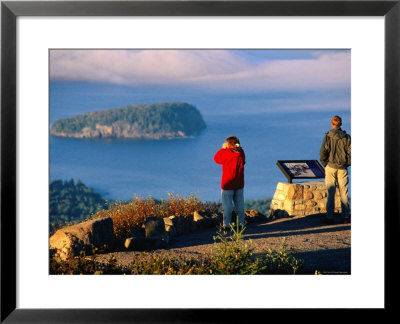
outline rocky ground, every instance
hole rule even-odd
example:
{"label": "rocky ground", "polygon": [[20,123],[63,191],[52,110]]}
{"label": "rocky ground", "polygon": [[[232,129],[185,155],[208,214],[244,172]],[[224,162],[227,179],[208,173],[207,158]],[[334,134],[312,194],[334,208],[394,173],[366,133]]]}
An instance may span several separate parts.
{"label": "rocky ground", "polygon": [[[338,218],[336,224],[326,225],[320,222],[321,215],[295,218],[284,218],[247,224],[244,234],[244,240],[250,240],[256,254],[263,254],[269,249],[278,250],[284,238],[287,251],[293,250],[297,258],[303,260],[303,269],[298,273],[307,274],[313,274],[317,271],[323,274],[351,274],[351,224],[341,224]],[[177,236],[172,239],[168,248],[155,250],[152,252],[162,255],[191,257],[199,257],[210,252],[214,245],[214,238],[217,232],[217,228],[207,228],[195,232]],[[105,263],[111,256],[115,256],[119,265],[129,266],[132,259],[142,252],[131,251],[127,252],[117,252],[98,255],[97,260]]]}

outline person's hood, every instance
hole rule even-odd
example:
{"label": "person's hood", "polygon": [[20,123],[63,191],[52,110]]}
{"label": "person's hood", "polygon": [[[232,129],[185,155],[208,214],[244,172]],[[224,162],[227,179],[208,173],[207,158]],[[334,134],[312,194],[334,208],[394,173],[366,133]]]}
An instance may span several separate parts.
{"label": "person's hood", "polygon": [[326,134],[333,139],[341,139],[346,137],[347,135],[347,133],[340,128],[333,128]]}

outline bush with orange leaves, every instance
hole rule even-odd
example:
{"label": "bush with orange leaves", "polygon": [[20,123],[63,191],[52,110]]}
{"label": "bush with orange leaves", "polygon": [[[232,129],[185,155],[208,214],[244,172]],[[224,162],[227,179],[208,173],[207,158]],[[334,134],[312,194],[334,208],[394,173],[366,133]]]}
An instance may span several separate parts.
{"label": "bush with orange leaves", "polygon": [[141,227],[144,223],[147,217],[162,217],[162,218],[175,215],[184,216],[188,216],[199,210],[209,210],[215,208],[215,207],[202,203],[201,201],[192,194],[190,197],[186,198],[179,196],[181,195],[168,193],[169,199],[157,202],[152,198],[150,197],[146,199],[140,197],[136,197],[127,204],[119,203],[115,203],[107,210],[101,210],[94,215],[95,218],[100,217],[111,217],[113,221],[114,233],[117,238],[125,238],[129,236],[133,228],[137,227]]}

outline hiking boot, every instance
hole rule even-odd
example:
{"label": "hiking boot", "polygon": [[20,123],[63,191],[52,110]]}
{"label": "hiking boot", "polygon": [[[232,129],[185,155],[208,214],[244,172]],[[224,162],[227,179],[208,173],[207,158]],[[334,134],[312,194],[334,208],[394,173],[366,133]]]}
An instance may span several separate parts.
{"label": "hiking boot", "polygon": [[335,223],[334,219],[325,217],[321,219],[321,223],[326,224],[327,224],[331,225]]}

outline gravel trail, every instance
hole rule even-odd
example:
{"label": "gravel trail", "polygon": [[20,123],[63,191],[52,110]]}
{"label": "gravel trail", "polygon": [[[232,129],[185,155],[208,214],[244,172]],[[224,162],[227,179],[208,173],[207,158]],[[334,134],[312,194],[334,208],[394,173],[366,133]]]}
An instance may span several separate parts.
{"label": "gravel trail", "polygon": [[[287,252],[292,250],[297,258],[304,261],[301,273],[308,274],[314,274],[316,270],[324,274],[351,274],[351,224],[341,224],[338,218],[336,224],[328,225],[320,223],[320,216],[308,216],[299,218],[283,218],[263,222],[247,224],[244,234],[244,240],[251,240],[251,246],[255,248],[253,253],[262,255],[269,249],[278,250],[284,238]],[[172,238],[168,248],[151,251],[157,254],[190,258],[200,257],[210,252],[215,243],[214,238],[217,233],[217,228],[209,228]],[[103,262],[107,261],[111,256],[115,256],[119,265],[129,266],[133,258],[141,253],[136,251],[118,252],[98,255],[97,260]]]}

